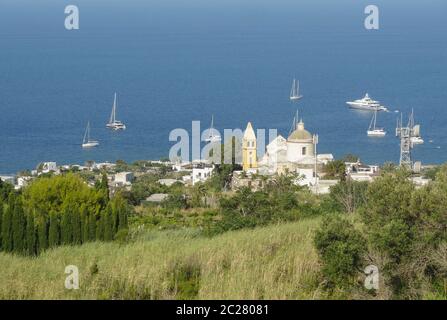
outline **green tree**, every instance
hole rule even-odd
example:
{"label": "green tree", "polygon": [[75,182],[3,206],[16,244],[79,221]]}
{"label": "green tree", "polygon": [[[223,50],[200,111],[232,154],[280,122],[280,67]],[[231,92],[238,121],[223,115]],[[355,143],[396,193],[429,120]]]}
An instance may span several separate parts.
{"label": "green tree", "polygon": [[103,199],[103,205],[105,206],[108,202],[110,200],[109,195],[109,191],[108,180],[106,172],[103,172],[101,179],[100,186],[99,184],[99,189],[102,195]]}
{"label": "green tree", "polygon": [[60,224],[58,215],[55,213],[51,213],[50,215],[49,228],[49,247],[55,247],[59,245],[60,245]]}
{"label": "green tree", "polygon": [[61,243],[65,245],[71,244],[73,239],[73,233],[71,221],[71,211],[70,209],[66,209],[63,213],[61,219]]}
{"label": "green tree", "polygon": [[80,210],[81,212],[80,220],[81,218],[81,229],[82,243],[85,243],[89,241],[89,217],[88,212],[83,205],[82,205]]}
{"label": "green tree", "polygon": [[14,197],[12,208],[12,225],[13,247],[15,252],[24,253],[26,252],[26,240],[25,236],[26,232],[26,220],[21,203],[20,198],[18,197]]}
{"label": "green tree", "polygon": [[344,212],[350,214],[354,212],[359,208],[366,204],[366,193],[368,186],[368,182],[358,182],[351,179],[346,179],[345,181],[341,181],[334,186],[331,186],[330,189],[329,199],[331,200],[333,209],[339,212]]}
{"label": "green tree", "polygon": [[101,238],[97,237],[97,222],[96,215],[91,213],[90,212],[88,219],[88,239],[89,241],[93,241],[97,239],[99,240]]}
{"label": "green tree", "polygon": [[42,252],[48,249],[48,224],[49,220],[46,216],[41,215],[38,221],[37,229],[38,241],[39,246],[38,247],[38,252]]}
{"label": "green tree", "polygon": [[398,218],[410,225],[417,219],[418,213],[411,211],[411,200],[415,187],[409,179],[409,172],[401,170],[394,173],[386,173],[369,185],[366,194],[367,207],[361,211],[363,220],[370,228],[374,227],[380,229],[382,225],[396,218]]}
{"label": "green tree", "polygon": [[[2,239],[2,225],[4,209],[3,199],[0,196],[0,252],[2,249],[2,244],[3,246]],[[0,180],[1,182],[1,178]]]}
{"label": "green tree", "polygon": [[345,164],[343,160],[336,160],[330,162],[326,165],[324,166],[325,178],[330,179],[335,179],[344,180],[346,176],[346,169]]}
{"label": "green tree", "polygon": [[366,252],[366,241],[360,232],[356,230],[350,222],[337,216],[333,217],[331,216],[324,219],[320,228],[315,235],[314,242],[322,263],[322,272],[326,279],[329,286],[342,288],[351,286],[355,284],[355,276],[364,268],[363,258]]}
{"label": "green tree", "polygon": [[103,211],[102,220],[103,220],[102,223],[104,230],[104,241],[109,241],[113,240],[113,225],[111,209],[110,206]]}
{"label": "green tree", "polygon": [[26,234],[26,241],[27,251],[28,255],[32,256],[37,254],[36,231],[34,219],[34,215],[32,213],[28,213],[27,215]]}
{"label": "green tree", "polygon": [[6,200],[7,200],[9,196],[13,191],[13,187],[10,183],[4,182],[0,179],[0,199],[5,201]]}
{"label": "green tree", "polygon": [[4,251],[9,252],[13,251],[13,240],[12,223],[13,217],[12,219],[13,211],[12,213],[13,207],[13,198],[14,197],[10,196],[8,202],[8,204],[4,210],[3,214],[2,225],[2,247]]}
{"label": "green tree", "polygon": [[72,243],[75,244],[81,244],[82,242],[82,235],[81,230],[82,230],[80,213],[78,208],[77,207],[70,211],[70,215],[72,234]]}

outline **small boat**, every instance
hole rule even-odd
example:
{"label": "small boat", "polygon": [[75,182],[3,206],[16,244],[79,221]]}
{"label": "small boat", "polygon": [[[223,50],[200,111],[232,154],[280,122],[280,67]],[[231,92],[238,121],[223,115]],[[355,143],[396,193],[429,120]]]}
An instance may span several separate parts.
{"label": "small boat", "polygon": [[91,140],[90,137],[90,124],[88,121],[87,125],[83,140],[82,147],[84,148],[88,148],[95,147],[99,145],[99,142],[95,140]]}
{"label": "small boat", "polygon": [[114,101],[111,114],[109,121],[106,125],[106,127],[115,130],[125,130],[126,128],[125,124],[122,122],[118,120],[116,120],[116,116],[117,100],[117,94],[115,93],[114,97]]}
{"label": "small boat", "polygon": [[424,142],[424,141],[421,137],[417,136],[419,137],[411,137],[411,143],[414,145],[419,144],[423,144]]}
{"label": "small boat", "polygon": [[376,127],[377,115],[377,110],[375,110],[374,114],[372,119],[368,130],[367,131],[367,135],[373,137],[383,137],[386,135],[386,131],[384,131],[384,129]]}
{"label": "small boat", "polygon": [[378,101],[373,100],[370,98],[368,93],[365,94],[364,98],[353,101],[348,101],[347,104],[348,104],[350,108],[355,109],[371,111],[388,111],[388,109],[380,104],[380,102]]}
{"label": "small boat", "polygon": [[209,142],[213,143],[215,142],[219,142],[221,141],[221,137],[214,128],[214,117],[212,114],[211,124],[210,128],[208,130],[209,134],[207,138],[206,137],[205,142]]}
{"label": "small boat", "polygon": [[292,86],[290,94],[290,99],[291,101],[295,101],[299,100],[303,97],[299,92],[299,81],[298,81],[295,79],[293,79],[293,81]]}

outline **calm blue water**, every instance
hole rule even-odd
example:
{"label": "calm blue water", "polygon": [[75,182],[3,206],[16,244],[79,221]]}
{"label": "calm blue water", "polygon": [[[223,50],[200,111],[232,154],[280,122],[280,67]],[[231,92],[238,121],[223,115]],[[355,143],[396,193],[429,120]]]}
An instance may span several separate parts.
{"label": "calm blue water", "polygon": [[[347,153],[355,153],[368,163],[398,162],[400,142],[393,136],[397,113],[379,114],[379,122],[390,132],[385,139],[370,139],[365,135],[371,115],[349,110],[344,101],[362,97],[366,91],[392,109],[408,112],[414,107],[417,122],[421,123],[425,144],[414,149],[414,158],[427,163],[447,162],[447,2],[443,0],[415,1],[374,1],[381,10],[381,30],[369,32],[363,28],[364,8],[370,1],[350,0],[335,1],[251,1],[247,0],[207,1],[156,0],[152,1],[46,0],[0,0],[0,173],[9,173],[33,168],[41,161],[56,161],[60,163],[82,163],[87,160],[106,161],[166,158],[172,144],[167,137],[173,128],[191,128],[191,120],[202,120],[204,130],[214,113],[216,128],[244,128],[249,119],[258,128],[275,128],[287,136],[296,107],[288,99],[291,82],[294,76],[300,79],[304,98],[299,106],[307,128],[320,136],[319,152],[342,156]],[[104,128],[110,113],[114,90],[119,93],[118,118],[126,123],[128,129],[123,132],[111,132]],[[80,31],[64,30],[64,6],[77,3],[81,12]],[[100,140],[102,144],[95,150],[82,150],[80,146],[87,120],[92,124],[92,136]]]}

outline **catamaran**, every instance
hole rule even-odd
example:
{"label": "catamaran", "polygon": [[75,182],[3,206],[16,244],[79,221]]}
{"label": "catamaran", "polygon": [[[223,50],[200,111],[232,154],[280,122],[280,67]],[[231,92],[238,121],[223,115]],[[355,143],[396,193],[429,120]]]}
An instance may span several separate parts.
{"label": "catamaran", "polygon": [[373,100],[370,98],[368,93],[367,92],[363,99],[359,99],[354,101],[348,101],[347,104],[348,104],[350,108],[355,109],[371,111],[388,111],[388,109],[380,104],[380,102],[378,101]]}
{"label": "catamaran", "polygon": [[111,114],[109,121],[106,125],[106,127],[115,130],[125,130],[126,128],[125,124],[118,120],[116,120],[116,116],[117,98],[117,94],[115,93],[114,97],[114,101]]}
{"label": "catamaran", "polygon": [[220,136],[214,128],[214,117],[212,114],[211,124],[210,128],[208,130],[209,134],[207,138],[206,137],[205,142],[210,142],[214,143],[215,142],[219,142],[221,141],[221,137]]}
{"label": "catamaran", "polygon": [[302,98],[303,97],[299,92],[299,80],[293,79],[292,87],[291,89],[290,96],[290,100],[292,101],[296,101]]}
{"label": "catamaran", "polygon": [[82,147],[84,148],[88,148],[95,147],[99,145],[99,142],[95,140],[91,140],[90,137],[90,124],[88,121],[87,125],[83,140]]}
{"label": "catamaran", "polygon": [[368,136],[377,137],[382,137],[386,135],[386,131],[384,131],[384,129],[376,127],[377,115],[377,110],[375,110],[374,113],[373,117],[370,124],[368,131],[367,129],[367,134]]}

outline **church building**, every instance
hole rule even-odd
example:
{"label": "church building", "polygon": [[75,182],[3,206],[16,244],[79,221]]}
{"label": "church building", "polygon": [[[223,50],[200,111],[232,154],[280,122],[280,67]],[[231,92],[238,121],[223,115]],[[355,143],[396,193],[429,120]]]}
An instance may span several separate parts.
{"label": "church building", "polygon": [[267,145],[265,153],[258,163],[257,159],[256,146],[257,146],[256,137],[251,123],[248,123],[247,128],[244,133],[242,147],[243,170],[249,173],[257,173],[263,175],[268,175],[281,174],[287,172],[295,172],[301,176],[300,184],[305,185],[315,185],[318,178],[316,172],[322,172],[323,166],[328,162],[333,160],[332,154],[326,154],[316,155],[316,149],[318,142],[318,136],[312,134],[306,130],[304,122],[301,120],[294,124],[294,129],[287,139],[279,135]]}

